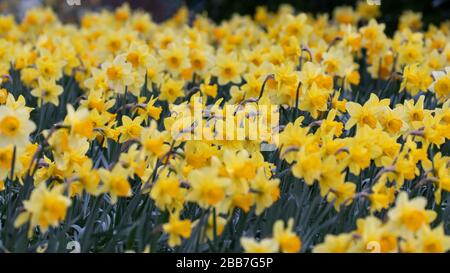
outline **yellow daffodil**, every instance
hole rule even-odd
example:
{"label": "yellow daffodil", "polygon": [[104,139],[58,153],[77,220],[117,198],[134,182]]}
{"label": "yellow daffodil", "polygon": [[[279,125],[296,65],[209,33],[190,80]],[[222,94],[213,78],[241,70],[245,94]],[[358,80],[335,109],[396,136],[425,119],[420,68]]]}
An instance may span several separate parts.
{"label": "yellow daffodil", "polygon": [[190,221],[188,220],[180,220],[177,212],[173,214],[171,214],[170,218],[168,223],[164,224],[163,227],[164,231],[169,234],[169,238],[168,243],[170,247],[174,247],[181,244],[181,238],[186,238],[190,237],[191,233],[192,225]]}
{"label": "yellow daffodil", "polygon": [[283,222],[279,220],[274,224],[273,231],[273,238],[277,241],[280,248],[282,252],[288,253],[292,253],[299,252],[301,248],[301,241],[299,237],[292,231],[293,225],[294,223],[292,217],[288,222],[285,230]]}
{"label": "yellow daffodil", "polygon": [[436,215],[435,211],[425,210],[426,201],[423,197],[418,197],[412,200],[408,200],[408,196],[406,192],[401,192],[397,198],[397,200],[395,208],[389,211],[388,215],[390,220],[395,226],[403,227],[412,232],[415,232],[435,219]]}
{"label": "yellow daffodil", "polygon": [[223,54],[218,56],[216,60],[216,66],[212,69],[212,74],[218,77],[218,81],[219,85],[224,85],[229,83],[233,83],[238,84],[241,82],[241,75],[244,71],[245,65],[238,60],[236,54],[227,55]]}
{"label": "yellow daffodil", "polygon": [[180,183],[175,177],[171,176],[166,178],[164,177],[158,179],[152,188],[150,194],[151,198],[154,199],[156,204],[160,209],[172,211],[173,210],[181,209],[184,202],[185,194],[186,189],[181,188]]}
{"label": "yellow daffodil", "polygon": [[132,66],[131,64],[126,62],[126,55],[119,55],[111,62],[106,62],[102,64],[102,69],[105,74],[105,80],[109,87],[114,90],[120,94],[124,94],[127,86],[131,84],[132,82],[131,72]]}
{"label": "yellow daffodil", "polygon": [[103,169],[98,170],[100,178],[103,183],[101,190],[103,192],[108,192],[111,197],[111,203],[113,204],[117,203],[118,197],[128,197],[132,195],[131,185],[128,180],[128,175],[129,175],[128,171],[119,165],[117,165],[110,171]]}
{"label": "yellow daffodil", "polygon": [[184,93],[183,89],[184,87],[184,82],[171,79],[169,79],[162,85],[161,89],[161,93],[159,97],[160,100],[165,100],[169,102],[169,103],[173,103],[177,98],[182,96]]}
{"label": "yellow daffodil", "polygon": [[434,80],[428,89],[433,92],[438,96],[439,100],[444,101],[450,99],[450,67],[446,67],[445,69],[445,73],[442,71],[434,71],[432,72]]}
{"label": "yellow daffodil", "polygon": [[0,148],[9,145],[14,145],[18,147],[22,147],[28,142],[28,138],[30,134],[34,131],[36,127],[34,123],[29,120],[29,114],[24,108],[18,109],[13,109],[4,105],[0,105]]}
{"label": "yellow daffodil", "polygon": [[42,231],[46,232],[49,227],[55,227],[59,225],[59,223],[65,219],[67,210],[71,203],[71,200],[63,195],[64,186],[60,185],[56,186],[51,189],[47,188],[44,183],[41,183],[32,193],[29,200],[24,201],[25,212],[22,212],[15,221],[14,225],[17,227],[21,226],[29,221],[30,225],[29,229],[28,236],[31,237],[34,226],[39,226]]}
{"label": "yellow daffodil", "polygon": [[191,188],[186,198],[188,200],[197,202],[200,206],[206,208],[210,206],[214,206],[218,205],[222,201],[223,201],[226,195],[226,189],[229,185],[230,181],[224,178],[219,177],[216,169],[212,168],[201,168],[203,169],[194,170],[190,173],[188,178],[189,184]]}
{"label": "yellow daffodil", "polygon": [[377,117],[381,110],[382,112],[382,106],[389,106],[389,99],[384,99],[380,101],[378,97],[372,92],[369,99],[365,104],[361,106],[360,104],[353,102],[347,102],[346,107],[349,114],[350,118],[347,122],[345,127],[347,130],[352,128],[355,124],[360,127],[367,125],[372,128],[375,128],[378,122]]}

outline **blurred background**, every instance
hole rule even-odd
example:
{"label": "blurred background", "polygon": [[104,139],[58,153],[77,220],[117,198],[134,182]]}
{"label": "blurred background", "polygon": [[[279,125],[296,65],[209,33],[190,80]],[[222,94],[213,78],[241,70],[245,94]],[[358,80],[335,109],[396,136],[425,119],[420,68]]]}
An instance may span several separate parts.
{"label": "blurred background", "polygon": [[[5,13],[15,13],[19,19],[24,14],[26,10],[34,6],[45,4],[53,7],[64,21],[76,21],[78,16],[87,10],[98,10],[102,8],[107,8],[111,9],[121,5],[126,2],[134,9],[142,9],[151,13],[154,20],[160,22],[168,18],[176,12],[179,7],[184,5],[188,7],[192,14],[206,12],[208,13],[209,17],[217,22],[230,17],[233,13],[246,14],[253,14],[256,7],[261,5],[265,5],[271,10],[276,10],[280,4],[288,3],[300,11],[318,13],[331,12],[335,6],[348,5],[355,6],[356,1],[346,0],[131,0],[127,1],[119,0],[0,0],[0,12]],[[382,20],[387,24],[387,30],[393,30],[397,26],[398,18],[402,11],[407,10],[419,11],[423,13],[423,18],[425,25],[431,23],[438,24],[443,21],[450,19],[450,0],[379,0],[381,3],[381,8],[383,16]],[[76,2],[79,1],[80,5],[69,6],[66,2]]]}

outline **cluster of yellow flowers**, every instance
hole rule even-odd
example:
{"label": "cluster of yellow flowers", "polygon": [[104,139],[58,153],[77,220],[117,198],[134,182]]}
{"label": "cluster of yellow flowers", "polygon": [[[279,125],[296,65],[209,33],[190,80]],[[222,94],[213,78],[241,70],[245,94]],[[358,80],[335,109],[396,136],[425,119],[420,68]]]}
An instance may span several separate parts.
{"label": "cluster of yellow flowers", "polygon": [[314,249],[315,252],[380,252],[386,253],[398,251],[408,253],[422,252],[429,253],[441,253],[450,250],[450,238],[444,234],[444,230],[442,225],[431,229],[429,225],[436,217],[436,212],[425,209],[426,203],[426,198],[419,197],[409,201],[406,192],[401,192],[397,199],[396,206],[388,212],[388,222],[383,222],[376,217],[372,216],[357,221],[357,228],[355,231],[338,235],[327,235],[324,243],[317,245]]}
{"label": "cluster of yellow flowers", "polygon": [[[297,13],[289,6],[282,6],[274,13],[260,6],[253,17],[235,15],[229,20],[216,24],[202,14],[190,21],[188,9],[182,8],[169,20],[160,24],[154,23],[147,12],[131,11],[127,4],[113,11],[84,14],[79,25],[63,24],[49,8],[30,9],[18,24],[12,15],[0,15],[0,71],[2,88],[0,94],[0,190],[8,190],[9,180],[34,189],[15,223],[16,228],[29,222],[29,237],[34,236],[37,225],[42,233],[63,222],[73,199],[85,196],[107,196],[113,206],[119,199],[148,194],[159,210],[171,215],[161,229],[169,235],[168,245],[174,248],[190,237],[194,226],[204,225],[209,241],[221,235],[226,225],[232,222],[236,208],[260,218],[284,193],[280,181],[291,173],[297,179],[293,182],[319,187],[321,196],[340,211],[362,198],[369,200],[371,215],[390,209],[387,222],[373,216],[358,220],[356,231],[329,237],[313,251],[365,252],[370,241],[379,242],[381,252],[403,251],[447,251],[450,247],[442,226],[430,228],[436,212],[425,210],[425,199],[419,197],[408,202],[407,189],[433,184],[434,203],[441,204],[441,194],[450,191],[450,159],[448,151],[450,135],[450,22],[445,22],[423,32],[420,14],[406,11],[400,18],[399,28],[391,38],[384,33],[385,25],[375,20],[380,8],[361,1],[356,7],[337,7],[332,16]],[[219,107],[234,105],[234,110],[244,105],[279,105],[281,123],[274,129],[280,132],[275,151],[269,159],[257,140],[225,140],[204,137],[223,130]],[[291,219],[285,228],[281,219],[273,226],[273,237],[258,241],[248,237],[241,238],[242,247],[249,252],[299,252],[303,244]],[[185,141],[180,135],[191,134],[190,127],[175,127],[187,112],[194,113],[193,103],[213,107],[201,114],[194,124],[203,128],[203,138]],[[206,221],[193,219],[185,212],[187,204],[194,204],[208,215]],[[232,124],[236,126],[248,122],[248,117],[235,116]],[[55,124],[45,125],[47,120],[54,120]]]}

